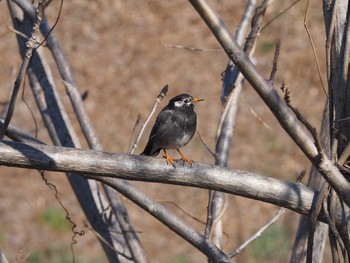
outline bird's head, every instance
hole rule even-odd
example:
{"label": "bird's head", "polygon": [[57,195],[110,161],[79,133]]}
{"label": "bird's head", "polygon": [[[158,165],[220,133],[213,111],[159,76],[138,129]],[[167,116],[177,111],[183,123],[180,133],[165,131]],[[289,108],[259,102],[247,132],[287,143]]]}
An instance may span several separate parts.
{"label": "bird's head", "polygon": [[193,108],[195,103],[202,101],[204,101],[204,99],[200,98],[195,98],[187,94],[181,94],[173,98],[169,101],[169,105],[176,108],[186,108],[191,107]]}

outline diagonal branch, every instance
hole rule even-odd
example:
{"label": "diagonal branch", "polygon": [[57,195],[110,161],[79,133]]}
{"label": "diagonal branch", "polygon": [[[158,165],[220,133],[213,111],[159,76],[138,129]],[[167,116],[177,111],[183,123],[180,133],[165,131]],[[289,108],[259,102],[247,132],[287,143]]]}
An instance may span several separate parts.
{"label": "diagonal branch", "polygon": [[325,156],[320,157],[312,139],[301,123],[291,111],[268,80],[264,78],[255,66],[241,48],[230,33],[223,22],[219,17],[207,4],[205,0],[189,0],[194,7],[201,16],[224,49],[228,56],[232,60],[252,86],[264,101],[281,125],[298,146],[313,163],[328,182],[347,205],[350,206],[350,184],[343,176],[337,167]]}
{"label": "diagonal branch", "polygon": [[[37,49],[32,58],[31,63],[28,69],[28,76],[35,99],[51,138],[54,144],[72,147],[80,147],[80,142],[72,126],[67,113],[64,108],[60,97],[56,89],[55,84],[50,69],[45,60],[41,49]],[[97,193],[97,186],[96,182],[86,180],[85,178],[75,176],[68,174],[68,178],[71,185],[84,212],[92,225],[105,239],[116,247],[120,246],[118,250],[123,250],[129,253],[129,249],[125,243],[125,239],[121,235],[117,236],[107,230],[111,226],[120,230],[118,223],[114,220],[111,222],[100,216],[103,207],[107,206],[106,200],[101,198]],[[12,14],[14,27],[19,30],[27,34],[29,30],[30,20],[15,3],[9,1],[8,4]],[[124,257],[116,255],[115,250],[111,250],[108,246],[101,242],[101,244],[105,250],[106,254],[110,261],[119,262],[118,257],[123,262]],[[24,56],[24,39],[17,37],[18,42],[21,55]]]}
{"label": "diagonal branch", "polygon": [[[222,86],[222,94],[230,92],[223,112],[221,118],[216,146],[216,155],[215,163],[216,165],[227,166],[227,162],[230,148],[233,136],[233,130],[235,125],[238,105],[238,101],[240,96],[244,78],[235,65],[233,67],[231,60],[226,69],[224,79]],[[213,218],[214,224],[208,220],[206,231],[209,227],[212,223],[215,231],[213,231],[213,240],[218,246],[221,242],[222,236],[221,222],[219,215],[222,217],[225,204],[224,194],[219,192],[213,192],[209,198],[210,202],[208,211],[214,215],[208,215],[208,219]],[[244,46],[244,50],[248,56],[252,56],[255,49],[257,38],[260,33],[261,26],[265,12],[271,1],[269,0],[264,0],[260,6],[256,8],[255,13],[252,19],[252,27]],[[244,24],[245,20],[252,15],[256,1],[249,1],[244,12],[251,12],[250,15],[245,14],[242,19],[241,25]],[[242,40],[240,36],[244,33],[237,31],[236,35],[237,41]],[[240,26],[239,29],[244,30],[244,26]],[[231,66],[234,70],[229,70]]]}
{"label": "diagonal branch", "polygon": [[[70,65],[67,60],[60,44],[48,22],[44,16],[43,18],[43,22],[40,29],[45,36],[47,45],[53,56],[56,62],[59,73],[66,88],[69,97],[85,138],[92,149],[102,150],[103,149],[102,145],[86,110],[79,90],[71,69]],[[110,203],[113,212],[123,232],[126,242],[135,261],[139,263],[147,262],[146,256],[141,246],[140,242],[132,225],[126,209],[121,199],[116,192],[104,185],[102,186]],[[16,2],[31,19],[34,19],[34,7],[27,1],[16,0]],[[111,228],[115,223],[114,219],[109,222]]]}
{"label": "diagonal branch", "polygon": [[13,115],[17,96],[23,80],[25,77],[30,60],[32,56],[37,43],[37,39],[39,34],[39,27],[41,23],[43,16],[44,5],[44,1],[39,1],[38,5],[37,14],[35,18],[35,22],[32,30],[30,38],[26,41],[26,49],[19,72],[15,81],[10,101],[7,113],[5,118],[4,123],[0,131],[0,139],[3,139],[6,133],[6,131],[9,125]]}
{"label": "diagonal branch", "polygon": [[110,178],[97,176],[92,176],[89,178],[97,180],[103,183],[108,185],[116,190],[132,201],[157,219],[188,242],[198,249],[210,259],[216,262],[220,262],[224,263],[228,262],[232,262],[230,258],[223,252],[219,249],[212,243],[199,233],[195,230],[186,224],[182,222],[180,218],[173,214],[169,213],[165,207],[154,201],[146,195],[139,191],[134,190],[138,190],[130,184],[120,184],[121,181],[114,178]]}

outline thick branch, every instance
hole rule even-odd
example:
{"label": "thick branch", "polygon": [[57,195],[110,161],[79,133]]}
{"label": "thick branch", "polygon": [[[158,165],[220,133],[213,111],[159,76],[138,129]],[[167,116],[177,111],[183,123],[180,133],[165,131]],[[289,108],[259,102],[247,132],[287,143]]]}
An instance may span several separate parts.
{"label": "thick branch", "polygon": [[258,200],[285,207],[301,214],[308,215],[311,207],[312,201],[316,192],[302,185],[283,181],[276,179],[238,170],[232,170],[218,166],[200,163],[195,163],[190,167],[178,165],[176,169],[166,164],[164,160],[150,157],[104,152],[100,151],[48,146],[36,144],[25,144],[16,142],[2,141],[0,144],[0,165],[56,171],[68,172],[85,173],[98,176],[106,176],[130,180],[134,180],[191,186],[215,190],[238,195]]}

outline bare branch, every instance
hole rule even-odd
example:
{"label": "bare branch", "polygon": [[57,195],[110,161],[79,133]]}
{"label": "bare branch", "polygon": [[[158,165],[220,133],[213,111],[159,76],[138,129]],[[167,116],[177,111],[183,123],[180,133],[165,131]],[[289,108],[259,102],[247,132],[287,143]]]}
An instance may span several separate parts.
{"label": "bare branch", "polygon": [[[80,147],[80,142],[73,128],[56,89],[51,72],[45,60],[41,50],[37,49],[31,61],[28,71],[29,80],[36,101],[52,140],[57,145],[63,145],[71,147]],[[107,205],[103,204],[106,200],[98,192],[97,183],[86,179],[69,174],[68,178],[80,204],[91,223],[99,233],[119,250],[123,249],[126,254],[130,252],[124,239],[121,235],[115,236],[105,230],[111,227],[115,227],[120,230],[119,225],[115,220],[109,222],[100,216],[100,211]],[[17,19],[13,19],[14,27],[28,34],[28,24],[31,23],[27,20],[21,21]],[[108,258],[114,262],[119,262],[118,255],[107,246],[101,242]],[[8,2],[13,15],[15,11],[19,17],[20,10],[16,4]],[[23,57],[23,48],[24,42],[22,38],[17,37],[21,53]],[[27,3],[31,10],[32,7],[28,1],[19,1],[22,3]],[[125,260],[120,259],[121,263]]]}
{"label": "bare branch", "polygon": [[[310,229],[311,221],[310,217],[300,216],[299,224],[294,243],[290,260],[290,263],[295,263],[306,262],[307,250],[308,234]],[[313,262],[320,262],[323,257],[326,241],[328,229],[327,225],[320,222],[317,222],[314,233],[313,256]],[[329,105],[326,101],[322,119],[321,132],[320,137],[326,154],[330,155],[329,115]],[[318,172],[314,166],[312,166],[311,169],[308,182],[308,186],[314,189],[320,189],[325,181],[324,179]],[[322,199],[319,194],[318,199]]]}
{"label": "bare branch", "polygon": [[137,147],[140,140],[143,134],[145,129],[149,122],[151,118],[155,112],[158,105],[167,93],[168,91],[168,85],[165,85],[160,92],[156,99],[152,109],[147,118],[145,122],[142,126],[139,134],[133,145],[129,153],[132,154]]}
{"label": "bare branch", "polygon": [[315,63],[316,61],[317,70],[321,85],[326,96],[328,97],[328,94],[326,90],[325,86],[323,82],[322,75],[319,62],[318,57],[313,41],[310,30],[309,29],[307,23],[308,14],[309,6],[309,0],[307,0],[307,5],[304,18],[304,27],[307,33],[312,49],[314,55]]}
{"label": "bare branch", "polygon": [[272,84],[274,83],[275,78],[277,70],[277,65],[280,52],[281,45],[281,41],[279,39],[278,42],[276,44],[274,57],[273,62],[273,66],[270,74],[270,78],[269,79]]}
{"label": "bare branch", "polygon": [[322,175],[336,191],[339,196],[350,206],[350,184],[343,176],[335,165],[326,157],[320,162],[318,155],[318,151],[308,133],[305,131],[303,126],[291,112],[288,107],[280,97],[272,85],[264,78],[237,43],[219,17],[207,4],[204,0],[189,0],[194,7],[204,20],[226,52],[229,57],[236,65],[267,105],[275,116],[281,125],[299,147],[318,169]]}
{"label": "bare branch", "polygon": [[26,49],[20,69],[16,79],[14,85],[9,105],[7,113],[5,119],[4,123],[0,131],[0,140],[4,138],[7,128],[9,125],[13,115],[17,96],[23,80],[27,71],[28,66],[34,50],[35,49],[38,36],[39,32],[39,27],[42,20],[45,1],[41,0],[38,3],[37,14],[35,23],[32,30],[31,37],[27,40],[26,45]]}
{"label": "bare branch", "polygon": [[180,206],[174,202],[165,200],[155,200],[158,201],[160,203],[165,203],[173,205],[175,207],[187,216],[194,220],[195,221],[202,224],[205,224],[205,222],[204,222],[198,218],[192,215],[188,212],[182,208],[180,207],[182,206]]}
{"label": "bare branch", "polygon": [[141,114],[139,113],[136,120],[134,125],[132,131],[129,144],[128,151],[126,152],[130,153],[133,146],[133,142],[136,131],[136,129],[138,126],[141,120]]}
{"label": "bare branch", "polygon": [[271,23],[284,14],[290,10],[288,9],[290,9],[295,5],[301,1],[302,0],[295,0],[295,1],[291,3],[288,7],[281,11],[275,16],[271,19],[262,27],[261,32],[265,30]]}
{"label": "bare branch", "polygon": [[[243,75],[239,73],[237,67],[232,70],[229,69],[233,66],[230,62],[227,66],[222,87],[222,101],[224,105],[224,110],[222,114],[218,130],[218,137],[216,145],[216,157],[215,164],[223,166],[227,166],[227,161],[233,135],[233,129],[235,124],[238,105],[238,100],[242,89]],[[221,221],[217,218],[221,218],[226,206],[224,195],[223,193],[215,192],[210,192],[208,210],[209,211],[207,223],[205,231],[206,234],[213,229],[212,234],[215,244],[221,245],[222,234]],[[246,42],[244,51],[250,56],[253,54],[258,35],[259,35],[262,22],[266,10],[271,0],[264,0],[260,6],[255,11],[255,13],[252,19],[252,27]],[[236,31],[236,37],[242,37],[244,28],[243,26],[248,16],[249,18],[253,11],[253,6],[255,6],[255,1],[249,1],[246,6],[245,11],[248,13],[243,15],[241,23],[242,27],[238,27],[240,31]],[[227,97],[224,96],[229,96],[225,106],[224,104]]]}
{"label": "bare branch", "polygon": [[242,244],[234,251],[229,254],[230,257],[234,257],[236,256],[252,242],[258,238],[259,237],[260,237],[263,232],[280,218],[281,216],[286,210],[285,208],[280,208],[273,218],[266,224],[262,227],[252,236],[248,239]]}
{"label": "bare branch", "polygon": [[224,253],[199,233],[180,220],[176,215],[172,214],[163,206],[155,202],[150,198],[141,192],[139,191],[134,192],[135,188],[130,184],[120,184],[121,181],[113,178],[108,178],[93,176],[90,177],[93,179],[98,180],[103,183],[107,184],[119,192],[139,206],[157,219],[191,244],[198,249],[210,259],[216,262],[220,262],[225,263],[231,262],[230,258]]}
{"label": "bare branch", "polygon": [[181,161],[176,169],[171,166],[165,164],[161,159],[144,156],[133,155],[129,155],[71,148],[47,146],[36,144],[25,144],[16,142],[4,141],[0,143],[0,165],[65,172],[76,172],[82,174],[86,173],[97,176],[106,176],[130,180],[134,180],[191,186],[221,191],[254,199],[284,207],[302,214],[307,214],[310,212],[312,201],[316,192],[300,184],[296,184],[243,171],[229,169],[218,166],[199,163],[193,163],[191,167],[180,165]]}
{"label": "bare branch", "polygon": [[244,96],[242,96],[242,100],[246,106],[253,115],[259,122],[269,130],[271,131],[273,129],[261,118],[249,104],[246,100]]}
{"label": "bare branch", "polygon": [[[91,148],[95,149],[102,150],[102,145],[96,132],[85,109],[82,97],[75,80],[69,64],[65,56],[62,48],[58,40],[52,31],[58,21],[58,17],[54,26],[51,28],[44,17],[41,29],[47,41],[47,45],[55,60],[64,85],[66,86],[67,92],[86,140]],[[129,218],[126,209],[119,196],[105,185],[102,186],[111,205],[112,210],[124,234],[125,240],[135,261],[140,263],[147,262],[146,256],[143,250]],[[31,4],[25,1],[17,1],[20,7],[33,19],[33,8]],[[111,228],[116,227],[117,223],[114,218],[109,222]],[[61,11],[63,1],[61,1],[60,10]],[[100,191],[96,185],[96,191]],[[99,197],[101,202],[102,202],[101,197]]]}
{"label": "bare branch", "polygon": [[4,254],[1,250],[0,248],[0,263],[9,263],[9,262]]}
{"label": "bare branch", "polygon": [[[229,60],[224,73],[222,88],[221,99],[222,102],[226,100],[226,98],[230,93],[234,87],[235,83],[238,83],[237,78],[238,80],[239,71],[232,61],[230,60]],[[244,43],[244,37],[246,33],[247,28],[254,13],[256,2],[256,0],[249,0],[246,5],[245,8],[243,15],[239,24],[236,31],[235,37],[240,46]],[[250,41],[249,39],[246,41]]]}
{"label": "bare branch", "polygon": [[329,186],[327,182],[324,182],[324,183],[317,198],[314,202],[312,207],[310,225],[308,235],[307,255],[306,262],[311,263],[312,263],[313,257],[313,252],[314,234],[317,224],[317,218],[321,210],[323,201],[327,197],[329,189]]}
{"label": "bare branch", "polygon": [[215,157],[215,154],[213,150],[211,150],[211,149],[208,144],[207,144],[205,140],[197,130],[197,135],[198,135],[201,141],[209,153],[214,157]]}
{"label": "bare branch", "polygon": [[167,44],[162,41],[161,40],[162,45],[167,48],[183,49],[186,50],[196,52],[218,52],[222,53],[224,51],[221,49],[216,49],[218,48],[213,49],[205,48],[189,47],[181,45],[173,45]]}
{"label": "bare branch", "polygon": [[[84,175],[90,178],[99,181],[107,185],[111,185],[119,192],[123,193],[128,198],[143,208],[143,204],[150,205],[145,210],[149,212],[162,222],[166,225],[172,230],[200,250],[204,249],[206,255],[210,258],[216,259],[218,257],[220,258],[220,262],[227,262],[228,257],[211,243],[211,242],[202,237],[194,230],[185,224],[173,214],[163,207],[126,181],[114,178],[108,178],[109,182],[103,180],[108,179],[93,175]],[[120,248],[113,248],[102,235],[95,232],[101,242],[120,255],[129,258],[125,253],[120,253]],[[134,229],[127,230],[122,227],[123,234],[127,236],[134,235]],[[117,209],[121,214],[120,216],[124,217],[127,220],[126,210]],[[136,258],[132,257],[136,261],[140,261],[139,254]],[[17,130],[12,130],[18,137]],[[135,242],[138,240],[128,240]],[[115,198],[119,198],[117,194]],[[128,231],[131,233],[124,233]],[[120,223],[124,226],[123,222]],[[114,230],[109,232],[115,232]],[[150,208],[152,212],[149,211]],[[185,213],[187,212],[181,210]],[[193,234],[195,232],[198,234]],[[225,259],[225,261],[221,260]]]}

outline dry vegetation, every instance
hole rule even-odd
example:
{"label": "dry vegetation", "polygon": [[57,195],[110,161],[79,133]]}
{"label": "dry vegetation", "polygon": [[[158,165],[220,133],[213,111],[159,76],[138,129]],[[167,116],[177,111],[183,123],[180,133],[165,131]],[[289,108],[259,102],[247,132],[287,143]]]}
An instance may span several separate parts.
{"label": "dry vegetation", "polygon": [[[139,113],[145,119],[159,90],[167,83],[170,87],[169,94],[162,103],[178,93],[186,93],[205,98],[207,102],[197,106],[198,130],[213,149],[215,145],[215,136],[220,114],[221,73],[226,67],[227,57],[191,5],[185,1],[108,1],[104,0],[90,1],[65,1],[60,21],[55,31],[71,64],[78,84],[82,92],[87,90],[89,95],[85,103],[106,151],[126,152],[129,146],[131,131]],[[45,257],[52,262],[70,262],[70,252],[71,234],[69,225],[57,229],[48,215],[57,218],[50,208],[60,209],[52,191],[46,186],[37,172],[3,167],[0,172],[0,247],[12,262],[26,262],[25,258]],[[242,95],[229,163],[229,167],[258,172],[264,175],[293,181],[302,169],[307,169],[311,166],[281,128],[267,108],[247,83]],[[268,76],[271,66],[275,43],[280,39],[282,46],[276,81],[276,87],[285,79],[290,85],[294,102],[310,121],[319,128],[325,97],[319,81],[313,55],[303,23],[306,3],[301,1],[285,14],[276,20],[262,32],[254,58],[257,65]],[[151,262],[203,262],[205,257],[129,201],[124,200]],[[278,208],[270,205],[229,195],[229,205],[224,220],[225,226],[224,248],[231,251],[271,218]],[[193,220],[169,202],[173,202],[199,219],[206,220],[207,191],[197,189],[146,183],[135,183],[138,187],[173,211],[199,231],[203,231],[204,225]],[[12,25],[5,1],[0,1],[0,73],[2,114],[5,110],[20,61],[15,35],[6,28]],[[68,209],[72,218],[86,234],[78,239],[75,252],[79,262],[106,262],[103,253],[93,234],[83,226],[84,217],[64,176],[47,172],[47,177],[58,187],[62,201]],[[237,257],[238,262],[278,262],[288,257],[299,215],[288,211],[267,234],[265,245],[271,237],[278,240],[278,252],[271,257],[265,254],[269,248],[254,245]],[[27,81],[24,93],[28,108],[23,100],[18,100],[13,123],[34,135],[36,126],[29,110],[33,110],[38,127],[38,138],[50,144],[47,134],[37,110]],[[325,36],[321,4],[315,1],[310,7],[308,23],[319,57],[323,71]],[[245,1],[234,1],[222,0],[209,2],[233,31],[238,23]],[[183,150],[194,160],[211,163],[213,159],[197,137]],[[277,1],[268,11],[266,21],[272,18],[293,1]],[[165,47],[162,43],[201,48],[219,49],[217,52],[195,52],[182,49]],[[58,3],[54,0],[46,13],[52,24],[57,14]],[[271,129],[266,128],[251,111],[252,109]],[[140,152],[146,141],[146,135],[136,152]],[[62,83],[57,83],[63,96],[65,92]]]}

